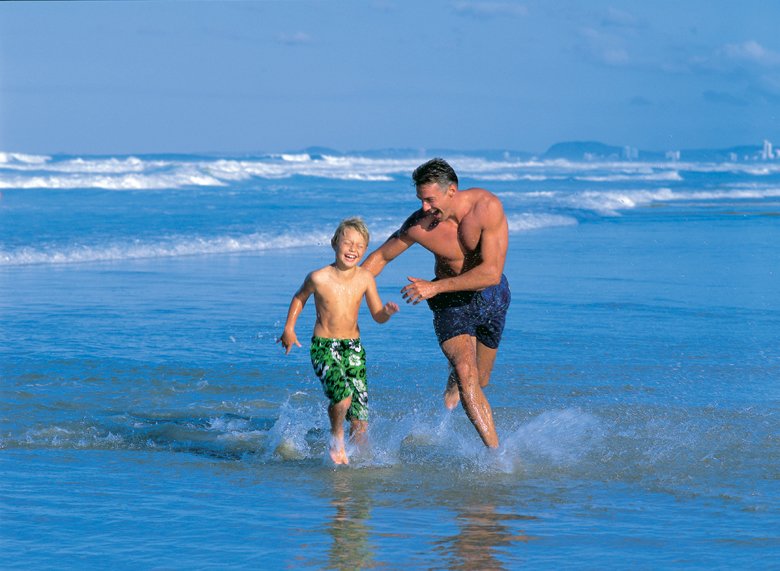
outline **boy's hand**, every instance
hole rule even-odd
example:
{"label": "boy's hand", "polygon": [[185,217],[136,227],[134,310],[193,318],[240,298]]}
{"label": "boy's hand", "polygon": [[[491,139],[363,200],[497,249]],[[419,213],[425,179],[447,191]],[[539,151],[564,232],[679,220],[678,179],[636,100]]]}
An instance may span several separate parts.
{"label": "boy's hand", "polygon": [[387,314],[388,318],[399,311],[399,306],[394,302],[387,302],[383,308],[384,312]]}
{"label": "boy's hand", "polygon": [[292,349],[292,346],[295,345],[301,348],[301,346],[294,331],[289,331],[285,330],[280,338],[276,341],[282,344],[282,346],[285,350],[285,354],[289,354]]}

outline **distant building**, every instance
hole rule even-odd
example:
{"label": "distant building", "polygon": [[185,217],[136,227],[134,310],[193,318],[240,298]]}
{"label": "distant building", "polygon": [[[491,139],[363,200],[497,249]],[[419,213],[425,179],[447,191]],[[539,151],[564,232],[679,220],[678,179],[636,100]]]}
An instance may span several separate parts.
{"label": "distant building", "polygon": [[761,155],[761,160],[770,160],[774,158],[773,147],[771,142],[767,140],[763,140],[763,147]]}
{"label": "distant building", "polygon": [[637,148],[629,146],[623,146],[623,158],[626,160],[637,160],[639,156],[639,152]]}
{"label": "distant building", "polygon": [[681,157],[681,153],[678,149],[677,151],[667,151],[665,155],[666,159],[672,161],[679,161]]}

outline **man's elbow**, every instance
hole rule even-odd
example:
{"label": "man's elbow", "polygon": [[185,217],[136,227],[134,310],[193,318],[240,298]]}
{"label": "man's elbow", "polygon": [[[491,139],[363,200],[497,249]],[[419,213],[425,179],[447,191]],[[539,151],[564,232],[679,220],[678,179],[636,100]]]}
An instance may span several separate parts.
{"label": "man's elbow", "polygon": [[487,287],[495,286],[501,283],[502,276],[502,272],[501,268],[489,268],[489,270],[486,274],[488,281]]}
{"label": "man's elbow", "polygon": [[375,252],[366,257],[366,258],[361,265],[361,267],[369,271],[372,275],[377,276],[381,270],[381,266],[378,261],[378,257]]}

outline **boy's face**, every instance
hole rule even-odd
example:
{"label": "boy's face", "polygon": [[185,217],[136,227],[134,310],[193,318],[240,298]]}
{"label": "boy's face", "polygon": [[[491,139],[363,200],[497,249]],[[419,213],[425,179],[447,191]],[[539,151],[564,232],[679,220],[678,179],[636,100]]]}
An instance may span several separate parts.
{"label": "boy's face", "polygon": [[365,253],[367,246],[363,237],[356,229],[347,227],[342,232],[336,247],[336,262],[340,267],[349,268],[356,266],[360,261]]}

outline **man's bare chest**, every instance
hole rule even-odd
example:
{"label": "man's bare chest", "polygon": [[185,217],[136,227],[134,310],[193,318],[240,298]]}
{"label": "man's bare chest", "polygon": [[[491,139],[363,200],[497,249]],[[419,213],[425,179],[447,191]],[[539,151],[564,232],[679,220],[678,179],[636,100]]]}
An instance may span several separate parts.
{"label": "man's bare chest", "polygon": [[481,235],[481,229],[476,225],[464,220],[460,224],[450,221],[445,221],[428,230],[417,228],[414,237],[418,243],[441,258],[456,260],[466,258],[478,253]]}

